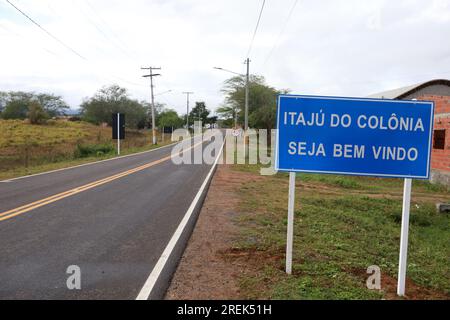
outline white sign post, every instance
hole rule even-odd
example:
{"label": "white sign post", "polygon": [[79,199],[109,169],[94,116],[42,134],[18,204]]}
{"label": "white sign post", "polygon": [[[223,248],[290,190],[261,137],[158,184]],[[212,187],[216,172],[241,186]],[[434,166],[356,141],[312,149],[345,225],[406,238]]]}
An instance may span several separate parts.
{"label": "white sign post", "polygon": [[117,113],[117,150],[119,156],[120,154],[120,113]]}
{"label": "white sign post", "polygon": [[405,292],[406,273],[407,265],[408,234],[409,228],[410,206],[412,179],[406,178],[404,181],[403,204],[402,212],[401,231],[400,247],[399,260],[398,279],[397,294],[400,296],[404,296]]}
{"label": "white sign post", "polygon": [[286,258],[286,273],[291,275],[292,271],[292,262],[293,240],[293,234],[294,212],[295,196],[295,192],[296,172],[289,172],[289,183],[288,206],[288,212],[287,231],[287,235]]}

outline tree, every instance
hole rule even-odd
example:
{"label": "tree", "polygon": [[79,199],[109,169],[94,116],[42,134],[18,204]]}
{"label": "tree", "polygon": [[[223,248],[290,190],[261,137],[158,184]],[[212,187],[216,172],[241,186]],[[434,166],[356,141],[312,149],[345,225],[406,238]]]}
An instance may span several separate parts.
{"label": "tree", "polygon": [[36,101],[32,101],[29,106],[27,115],[31,124],[39,124],[45,121],[49,116],[41,105]]}
{"label": "tree", "polygon": [[210,112],[206,107],[205,102],[196,102],[194,108],[190,111],[189,115],[189,119],[192,121],[196,121],[201,120],[203,124],[207,123],[208,115],[209,117]]}
{"label": "tree", "polygon": [[221,120],[222,124],[226,127],[233,127],[234,125],[234,119],[235,111],[233,107],[229,106],[223,106],[216,109],[216,114],[218,114],[218,118]]}
{"label": "tree", "polygon": [[2,118],[5,119],[25,119],[27,116],[28,109],[29,105],[29,101],[17,100],[12,100],[7,103],[2,113]]}
{"label": "tree", "polygon": [[[271,129],[275,127],[276,111],[276,98],[278,94],[288,92],[285,90],[279,91],[265,83],[264,77],[260,76],[252,75],[250,76],[249,91],[249,127],[258,128]],[[238,113],[238,123],[244,123],[245,101],[245,77],[237,76],[226,80],[222,91],[226,96],[225,101],[227,109],[218,110],[217,113],[230,117],[231,110],[236,110]]]}
{"label": "tree", "polygon": [[5,108],[8,101],[8,94],[5,92],[0,92],[0,116],[1,118],[1,114]]}
{"label": "tree", "polygon": [[27,117],[28,108],[32,102],[37,102],[48,116],[53,117],[64,114],[64,111],[69,108],[69,107],[60,96],[56,96],[52,94],[43,93],[37,94],[33,92],[11,91],[7,92],[0,92],[0,112],[4,111],[10,103],[11,104],[5,118],[10,118],[23,119]]}
{"label": "tree", "polygon": [[210,124],[214,124],[217,123],[218,119],[218,116],[210,116],[212,117],[208,117],[206,123]]}
{"label": "tree", "polygon": [[126,126],[134,128],[144,128],[146,121],[146,108],[136,100],[130,99],[125,88],[122,88],[117,85],[110,85],[112,86],[102,88],[91,98],[87,99],[81,104],[80,109],[82,117],[85,120],[96,124],[105,123],[111,126],[112,124],[112,113],[124,113],[125,115]]}
{"label": "tree", "polygon": [[180,117],[176,111],[172,109],[167,109],[161,112],[160,113],[158,119],[158,124],[157,122],[158,127],[168,127],[179,128],[183,126],[184,122],[182,118],[180,118]]}
{"label": "tree", "polygon": [[64,112],[70,108],[62,98],[61,96],[56,96],[52,94],[47,94],[43,93],[45,94],[39,94],[35,96],[35,97],[44,111],[48,114],[49,117],[54,117],[58,116],[63,115],[66,113]]}
{"label": "tree", "polygon": [[[151,103],[145,101],[141,101],[141,105],[146,109],[147,117],[146,123],[145,125],[146,127],[151,128],[152,124],[152,120]],[[165,104],[161,103],[155,102],[155,111],[154,109],[155,116],[155,120],[156,126],[158,126],[158,122],[159,116],[165,109],[166,108]]]}

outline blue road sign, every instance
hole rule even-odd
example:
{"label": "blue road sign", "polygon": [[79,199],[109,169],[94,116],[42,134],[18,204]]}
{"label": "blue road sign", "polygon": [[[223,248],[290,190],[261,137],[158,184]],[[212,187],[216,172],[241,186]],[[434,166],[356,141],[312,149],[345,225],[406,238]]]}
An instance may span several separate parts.
{"label": "blue road sign", "polygon": [[279,95],[278,100],[277,123],[277,135],[275,169],[281,171],[342,174],[427,179],[429,175],[433,125],[434,103],[430,101],[391,100],[375,99],[289,95]]}

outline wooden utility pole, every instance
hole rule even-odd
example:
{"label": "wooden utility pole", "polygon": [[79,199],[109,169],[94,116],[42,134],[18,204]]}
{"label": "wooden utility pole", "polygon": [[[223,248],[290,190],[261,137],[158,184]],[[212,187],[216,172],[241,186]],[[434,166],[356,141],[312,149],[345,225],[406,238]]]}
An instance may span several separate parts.
{"label": "wooden utility pole", "polygon": [[153,82],[153,77],[162,75],[160,74],[155,74],[154,75],[153,70],[161,70],[160,66],[159,68],[153,67],[143,67],[140,69],[145,70],[149,70],[149,74],[147,75],[142,76],[144,77],[148,77],[150,78],[151,96],[151,104],[152,124],[152,141],[154,145],[157,144],[156,133],[156,131],[155,126],[156,128],[155,119],[155,111],[154,98],[153,87],[154,89]]}

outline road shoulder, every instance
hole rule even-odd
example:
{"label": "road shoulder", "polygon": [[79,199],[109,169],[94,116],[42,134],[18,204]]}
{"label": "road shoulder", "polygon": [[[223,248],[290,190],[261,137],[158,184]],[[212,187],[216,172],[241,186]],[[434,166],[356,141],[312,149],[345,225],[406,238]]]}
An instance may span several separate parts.
{"label": "road shoulder", "polygon": [[238,214],[237,209],[239,199],[236,194],[237,186],[242,180],[242,175],[233,171],[226,165],[219,165],[212,181],[197,222],[186,249],[180,261],[169,288],[166,294],[166,299],[236,299],[240,298],[239,283],[239,278],[246,269],[244,261],[229,259],[229,254],[233,249],[233,243],[237,236],[238,229],[234,221]]}
{"label": "road shoulder", "polygon": [[[296,184],[299,190],[296,205],[294,268],[291,276],[284,273],[285,262],[284,258],[286,227],[287,175],[260,176],[256,167],[220,165],[213,180],[195,228],[166,295],[166,299],[399,299],[396,294],[399,224],[398,217],[401,213],[402,181],[362,177],[346,177],[327,175],[301,175]],[[411,226],[411,242],[414,246],[409,255],[410,267],[407,282],[407,299],[448,299],[447,266],[445,262],[447,246],[443,239],[448,238],[448,218],[435,213],[435,201],[441,202],[448,197],[448,191],[426,183],[416,182],[414,188]],[[379,265],[382,271],[381,290],[369,290],[366,285],[367,267],[374,264]]]}

